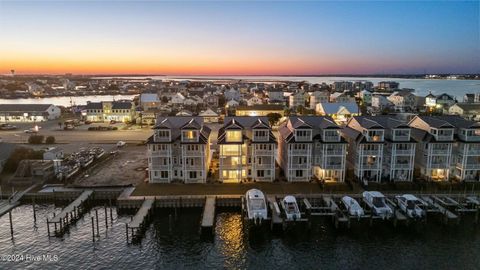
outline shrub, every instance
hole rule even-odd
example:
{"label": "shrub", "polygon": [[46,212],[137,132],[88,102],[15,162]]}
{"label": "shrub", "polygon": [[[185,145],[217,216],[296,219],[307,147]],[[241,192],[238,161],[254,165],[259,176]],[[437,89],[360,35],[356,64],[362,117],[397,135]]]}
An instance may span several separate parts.
{"label": "shrub", "polygon": [[40,135],[31,135],[28,139],[28,143],[33,144],[42,144],[44,140],[44,136]]}
{"label": "shrub", "polygon": [[45,141],[46,144],[54,144],[55,142],[55,137],[53,136],[48,136]]}
{"label": "shrub", "polygon": [[5,164],[4,169],[6,172],[15,172],[16,169],[20,161],[26,159],[43,159],[43,151],[36,151],[32,149],[28,148],[20,147],[15,149],[7,160]]}
{"label": "shrub", "polygon": [[112,130],[118,130],[118,127],[113,127]]}

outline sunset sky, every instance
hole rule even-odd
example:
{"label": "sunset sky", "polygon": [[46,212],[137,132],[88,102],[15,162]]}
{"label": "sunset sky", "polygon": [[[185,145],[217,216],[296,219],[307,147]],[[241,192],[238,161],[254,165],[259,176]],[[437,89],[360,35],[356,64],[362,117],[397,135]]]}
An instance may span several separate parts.
{"label": "sunset sky", "polygon": [[295,2],[275,1],[271,2],[235,1],[145,1],[141,2],[107,1],[0,1],[0,75],[15,69],[18,74],[36,73],[135,74],[200,75],[271,75],[421,73],[480,73],[480,28],[479,1],[461,2],[409,1],[401,2],[379,1],[330,2],[320,1]]}

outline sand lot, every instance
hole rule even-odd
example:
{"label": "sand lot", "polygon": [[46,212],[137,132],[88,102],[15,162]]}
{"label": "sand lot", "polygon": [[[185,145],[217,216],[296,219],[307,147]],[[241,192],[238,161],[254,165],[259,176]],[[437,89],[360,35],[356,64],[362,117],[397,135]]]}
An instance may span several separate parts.
{"label": "sand lot", "polygon": [[76,186],[104,186],[127,185],[131,184],[136,185],[143,182],[146,177],[147,160],[146,151],[146,146],[127,145],[119,150],[117,154],[106,158],[103,162],[101,161],[98,165],[94,166],[74,179],[72,184]]}

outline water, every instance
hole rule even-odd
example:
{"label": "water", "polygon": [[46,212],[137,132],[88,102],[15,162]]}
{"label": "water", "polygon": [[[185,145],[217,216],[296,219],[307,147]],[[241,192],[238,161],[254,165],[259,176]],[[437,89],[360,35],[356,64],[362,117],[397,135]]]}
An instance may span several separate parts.
{"label": "water", "polygon": [[314,220],[310,233],[304,230],[296,230],[280,235],[271,233],[248,235],[244,233],[240,212],[220,212],[217,216],[214,239],[202,239],[199,234],[200,210],[181,210],[173,227],[169,228],[168,213],[157,214],[140,245],[127,245],[125,237],[125,222],[129,221],[129,216],[114,216],[114,228],[105,229],[103,209],[99,209],[100,237],[96,243],[92,243],[90,214],[88,213],[62,238],[48,238],[45,223],[47,213],[51,213],[55,208],[51,205],[43,205],[38,208],[37,215],[38,229],[34,229],[31,205],[24,205],[13,210],[15,241],[10,240],[8,214],[0,219],[0,255],[13,254],[22,255],[40,255],[49,254],[58,256],[58,262],[0,262],[0,269],[97,269],[102,268],[127,269],[325,269],[478,269],[480,265],[480,236],[479,229],[474,229],[473,222],[467,222],[459,227],[448,228],[438,225],[432,221],[426,228],[399,228],[383,225],[371,228],[359,227],[341,231],[335,230],[328,221]]}
{"label": "water", "polygon": [[72,105],[86,105],[88,101],[93,102],[108,101],[126,99],[132,99],[137,95],[93,95],[89,96],[78,96],[74,97],[68,96],[50,97],[42,98],[31,98],[9,99],[0,99],[0,104],[53,104],[59,106],[63,106],[68,107]]}

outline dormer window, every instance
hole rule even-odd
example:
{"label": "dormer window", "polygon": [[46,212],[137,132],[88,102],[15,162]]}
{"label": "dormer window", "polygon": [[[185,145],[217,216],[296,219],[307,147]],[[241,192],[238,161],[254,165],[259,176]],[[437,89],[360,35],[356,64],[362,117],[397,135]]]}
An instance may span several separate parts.
{"label": "dormer window", "polygon": [[187,142],[198,142],[198,131],[196,130],[190,130],[186,131],[183,131],[182,134],[182,141]]}
{"label": "dormer window", "polygon": [[267,130],[254,130],[254,134],[253,141],[268,141],[269,137],[269,131]]}
{"label": "dormer window", "polygon": [[241,142],[242,140],[242,131],[238,130],[230,130],[226,131],[226,141],[229,142]]}
{"label": "dormer window", "polygon": [[394,130],[393,139],[395,141],[408,141],[410,138],[410,130],[408,129],[396,129]]}
{"label": "dormer window", "polygon": [[170,131],[168,130],[157,130],[155,134],[155,136],[154,140],[157,141],[170,141]]}
{"label": "dormer window", "polygon": [[383,130],[369,130],[367,133],[367,140],[369,141],[376,142],[380,142],[384,140],[384,134]]}
{"label": "dormer window", "polygon": [[332,142],[340,141],[340,139],[339,132],[336,130],[325,130],[323,136],[323,140],[327,142]]}
{"label": "dormer window", "polygon": [[296,140],[299,141],[311,141],[312,139],[312,131],[310,130],[296,130]]}

